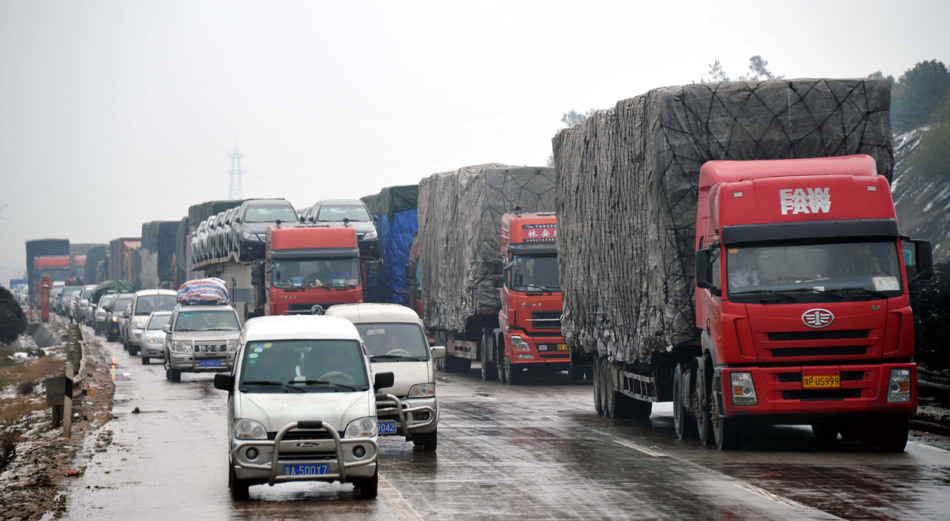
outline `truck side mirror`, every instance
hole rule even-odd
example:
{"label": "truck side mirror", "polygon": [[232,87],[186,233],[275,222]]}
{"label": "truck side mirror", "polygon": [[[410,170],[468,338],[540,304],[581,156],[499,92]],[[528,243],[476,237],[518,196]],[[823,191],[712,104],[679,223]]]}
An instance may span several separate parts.
{"label": "truck side mirror", "polygon": [[500,259],[494,259],[492,262],[492,274],[498,276],[503,274],[504,270],[504,262]]}
{"label": "truck side mirror", "polygon": [[493,287],[497,289],[500,288],[504,287],[505,283],[505,278],[501,275],[494,275],[493,278]]}
{"label": "truck side mirror", "polygon": [[229,374],[215,374],[214,377],[214,387],[220,390],[229,391],[229,392],[233,389],[234,383],[234,377]]}
{"label": "truck side mirror", "polygon": [[708,249],[696,251],[696,270],[695,274],[697,287],[710,290],[714,295],[719,296],[721,292],[713,283],[712,274],[712,252]]}
{"label": "truck side mirror", "polygon": [[922,280],[931,278],[933,274],[933,270],[932,247],[930,241],[920,240],[910,240],[903,243],[909,242],[914,247],[904,250],[904,258],[909,280]]}
{"label": "truck side mirror", "polygon": [[374,378],[374,391],[391,387],[394,385],[394,373],[390,372],[386,372],[382,373],[377,373]]}

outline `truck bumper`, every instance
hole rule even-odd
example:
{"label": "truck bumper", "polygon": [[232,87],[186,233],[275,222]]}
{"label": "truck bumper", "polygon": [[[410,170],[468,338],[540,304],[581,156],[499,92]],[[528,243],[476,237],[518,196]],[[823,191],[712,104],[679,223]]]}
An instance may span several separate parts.
{"label": "truck bumper", "polygon": [[[510,349],[511,361],[514,365],[542,364],[553,370],[569,369],[571,365],[571,354],[562,337],[558,336],[531,336],[520,330],[512,330],[504,336]],[[518,349],[510,339],[514,336],[519,336],[528,346],[528,350]]]}
{"label": "truck bumper", "polygon": [[[803,424],[812,418],[843,413],[911,413],[917,409],[917,372],[915,363],[885,363],[870,365],[754,367],[732,367],[719,369],[723,408],[726,417],[751,416],[781,416],[785,421],[800,416]],[[757,405],[737,405],[733,403],[731,384],[731,374],[744,372],[752,375],[757,401]],[[902,402],[888,402],[888,388],[892,369],[910,369],[909,400]],[[839,388],[806,389],[803,385],[803,370],[809,374],[837,374],[840,378]]]}
{"label": "truck bumper", "polygon": [[[267,483],[272,486],[278,482],[293,481],[334,481],[347,482],[357,478],[368,478],[374,476],[378,454],[378,444],[375,438],[363,438],[341,439],[338,432],[331,426],[320,422],[293,422],[286,425],[277,432],[274,440],[232,440],[231,461],[237,478]],[[251,448],[258,453],[255,458],[250,458],[248,452]],[[356,457],[357,447],[362,447],[363,455]],[[305,472],[297,472],[302,467]]]}

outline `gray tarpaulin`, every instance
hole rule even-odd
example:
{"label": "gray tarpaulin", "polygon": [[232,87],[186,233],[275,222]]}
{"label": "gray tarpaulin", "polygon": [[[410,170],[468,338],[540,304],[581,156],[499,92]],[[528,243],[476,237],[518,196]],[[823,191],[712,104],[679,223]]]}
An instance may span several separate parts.
{"label": "gray tarpaulin", "polygon": [[553,211],[555,195],[555,173],[553,168],[518,167],[496,164],[486,164],[430,175],[419,184],[418,213],[422,284],[425,303],[424,320],[428,328],[454,332],[464,331],[468,320],[477,314],[497,312],[500,303],[498,289],[493,288],[491,261],[499,257],[501,216],[519,206],[522,212]]}
{"label": "gray tarpaulin", "polygon": [[876,160],[879,173],[890,179],[893,168],[893,151],[889,118],[890,86],[886,80],[846,80],[804,79],[703,84],[655,89],[639,96],[618,102],[614,108],[597,112],[580,125],[561,131],[552,139],[557,172],[558,254],[564,298],[563,334],[569,344],[625,361],[649,361],[651,353],[696,338],[694,323],[694,250],[698,173],[703,162],[718,159],[739,160],[796,158],[868,154]]}

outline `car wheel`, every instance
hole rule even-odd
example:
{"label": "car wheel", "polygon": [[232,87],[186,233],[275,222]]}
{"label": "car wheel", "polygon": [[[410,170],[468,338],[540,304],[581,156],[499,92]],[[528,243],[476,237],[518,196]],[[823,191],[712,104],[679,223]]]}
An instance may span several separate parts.
{"label": "car wheel", "polygon": [[416,436],[412,440],[415,447],[421,448],[423,452],[435,452],[437,449],[437,430],[431,432]]}
{"label": "car wheel", "polygon": [[147,355],[142,354],[141,359],[142,366],[143,365],[149,365],[150,362],[149,357],[145,356]]}
{"label": "car wheel", "polygon": [[232,500],[239,501],[245,501],[249,499],[249,490],[250,482],[246,480],[242,480],[237,478],[232,464],[229,461],[229,475],[228,484]]}
{"label": "car wheel", "polygon": [[375,499],[378,495],[378,467],[379,463],[377,461],[377,467],[372,477],[368,478],[358,478],[354,480],[354,486],[356,491],[360,498],[365,499]]}

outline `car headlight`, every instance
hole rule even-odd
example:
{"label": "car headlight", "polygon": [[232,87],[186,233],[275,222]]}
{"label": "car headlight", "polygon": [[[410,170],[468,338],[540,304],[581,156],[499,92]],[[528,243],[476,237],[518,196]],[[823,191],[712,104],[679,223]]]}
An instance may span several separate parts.
{"label": "car headlight", "polygon": [[113,316],[114,317],[110,317],[112,318],[112,322],[116,322],[118,321],[117,317]]}
{"label": "car headlight", "polygon": [[430,383],[426,383],[413,385],[410,389],[408,393],[408,398],[425,397],[431,397],[435,396],[435,388],[436,386],[434,382]]}
{"label": "car headlight", "polygon": [[530,351],[530,345],[519,336],[514,334],[511,338],[511,344],[513,349],[523,351]]}
{"label": "car headlight", "polygon": [[252,233],[245,231],[242,235],[244,239],[249,240],[257,240],[258,238],[257,234]]}
{"label": "car headlight", "polygon": [[171,347],[171,351],[178,353],[188,353],[192,351],[192,343],[185,341],[173,341]]}
{"label": "car headlight", "polygon": [[235,351],[238,345],[238,339],[228,339],[227,342],[227,347],[228,351]]}
{"label": "car headlight", "polygon": [[348,424],[343,437],[350,438],[360,437],[369,438],[377,436],[377,420],[373,417],[364,417],[352,421]]}
{"label": "car headlight", "polygon": [[378,235],[376,230],[374,230],[369,232],[364,235],[364,240],[373,240],[377,239]]}
{"label": "car headlight", "polygon": [[268,436],[265,427],[260,422],[253,420],[236,418],[233,422],[233,427],[234,437],[238,439],[247,439],[251,440],[260,439],[267,439]]}

